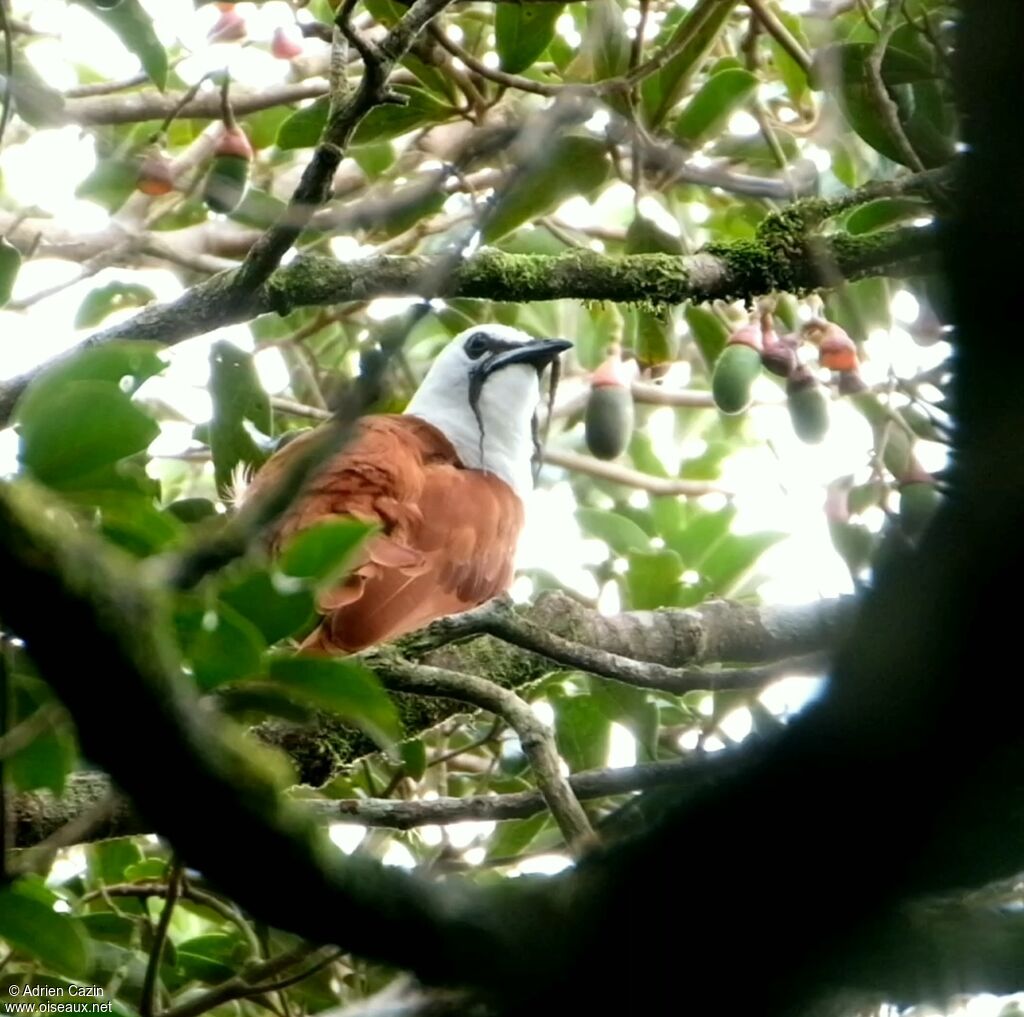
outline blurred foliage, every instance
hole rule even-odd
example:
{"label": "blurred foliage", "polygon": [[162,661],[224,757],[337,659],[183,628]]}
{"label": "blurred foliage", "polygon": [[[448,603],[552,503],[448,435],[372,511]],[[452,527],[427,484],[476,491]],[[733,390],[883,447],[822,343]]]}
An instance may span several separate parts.
{"label": "blurred foliage", "polygon": [[[948,80],[951,5],[935,0],[840,5],[841,13],[796,15],[771,0],[767,27],[743,5],[719,1],[597,0],[566,4],[461,3],[438,19],[448,45],[425,33],[394,75],[403,104],[377,107],[359,125],[327,206],[314,217],[298,246],[317,253],[436,253],[465,243],[495,192],[501,199],[484,223],[482,240],[502,250],[545,255],[578,248],[618,255],[639,252],[692,253],[708,242],[744,242],[808,180],[823,198],[950,160],[957,132]],[[287,398],[318,408],[334,406],[387,331],[365,303],[262,316],[248,325],[249,350],[221,338],[210,347],[210,414],[175,457],[148,451],[161,429],[186,419],[149,381],[164,378],[175,353],[141,342],[91,349],[42,372],[16,410],[20,470],[59,494],[67,527],[91,527],[148,568],[215,532],[229,515],[229,485],[309,420],[272,406],[255,362],[275,350],[288,373]],[[505,794],[534,786],[515,737],[489,716],[458,715],[429,731],[403,731],[394,705],[372,673],[351,661],[308,659],[290,652],[313,626],[315,590],[338,573],[367,532],[360,524],[338,521],[302,533],[276,562],[247,556],[173,600],[173,627],[186,671],[212,703],[247,724],[326,711],[363,730],[384,750],[337,774],[322,792],[333,797]],[[837,552],[860,584],[890,542],[916,539],[939,494],[915,456],[920,444],[942,442],[949,419],[944,401],[945,367],[865,387],[854,370],[830,371],[815,320],[843,328],[863,362],[869,337],[892,329],[894,281],[866,278],[806,299],[766,294],[758,343],[786,345],[822,400],[813,413],[832,413],[842,399],[869,423],[872,440],[857,475],[837,477],[826,498],[827,523]],[[31,874],[0,888],[0,997],[16,982],[67,989],[70,978],[105,987],[117,1013],[138,1011],[172,863],[166,847],[143,838],[99,843],[68,853],[48,883]],[[723,493],[690,499],[644,492],[633,481],[546,469],[542,484],[569,481],[582,534],[600,543],[590,589],[632,610],[695,606],[710,597],[757,599],[760,557],[786,534],[738,530],[735,507]],[[743,304],[675,307],[436,300],[410,331],[377,410],[399,411],[442,343],[470,324],[494,320],[576,342],[564,386],[586,397],[588,377],[615,343],[650,383],[709,394],[715,366],[749,316]],[[756,732],[777,724],[752,693],[674,696],[556,670],[524,693],[550,708],[559,750],[572,772],[605,766],[617,725],[633,735],[638,761],[672,759],[724,734],[718,723],[732,708],[747,707]],[[239,115],[255,151],[246,198],[224,216],[213,216],[196,197],[205,166],[192,169],[168,193],[145,199],[145,220],[171,250],[198,231],[218,258],[234,260],[282,210],[328,116],[327,98]],[[257,924],[189,872],[160,956],[155,990],[162,1009],[223,983],[262,959],[297,948],[293,937]],[[651,478],[720,484],[731,459],[760,441],[749,414],[724,415],[709,404],[672,408],[636,404],[636,431],[618,463]],[[369,831],[358,850],[488,882],[564,845],[545,813],[470,830]],[[13,725],[44,717],[34,738],[2,762],[11,789],[62,791],[71,773],[83,768],[73,727],[20,648],[8,647]],[[182,119],[86,125],[100,159],[77,192],[115,215],[137,201],[140,164],[154,146],[171,161],[189,153],[206,124]],[[139,62],[147,80],[112,91],[113,97],[185,89],[175,69],[187,52],[180,42],[164,49],[140,0],[72,0],[106,25]],[[489,135],[518,130],[552,101],[542,92],[622,78],[650,60],[649,71],[630,89],[606,92],[600,113],[563,128],[520,165]],[[393,974],[348,957],[324,962],[278,993],[281,1014],[313,1013],[362,998],[389,981]],[[46,41],[17,33],[14,137],[24,139],[54,120],[67,100],[33,71],[26,57]],[[894,197],[864,202],[835,216],[826,228],[859,236],[889,230],[929,214],[918,198]],[[74,327],[87,330],[155,299],[127,268],[83,299]],[[294,7],[308,34],[290,73],[297,79],[326,72],[327,30],[332,6],[322,1]],[[940,279],[921,275],[899,281],[921,307],[910,337],[924,346],[940,337],[945,300]],[[786,399],[786,380],[748,362],[737,407]],[[583,411],[580,403],[551,427],[553,445],[583,451]],[[0,237],[0,305],[7,301],[25,258]],[[387,0],[367,0],[361,24],[372,35],[406,9]],[[210,270],[182,249],[163,263],[188,284]],[[64,68],[82,86],[106,82],[101,53],[93,65]],[[874,80],[869,65],[889,15],[897,19]],[[794,406],[797,432],[827,440],[828,417],[809,428]],[[217,1011],[257,1015],[256,991]],[[587,806],[596,821],[621,808],[622,796]],[[534,591],[560,585],[548,572],[534,570]],[[523,80],[489,80],[479,63]],[[269,60],[269,37],[245,43]],[[207,22],[238,13],[199,7]],[[31,5],[14,0],[13,14],[28,18]]]}

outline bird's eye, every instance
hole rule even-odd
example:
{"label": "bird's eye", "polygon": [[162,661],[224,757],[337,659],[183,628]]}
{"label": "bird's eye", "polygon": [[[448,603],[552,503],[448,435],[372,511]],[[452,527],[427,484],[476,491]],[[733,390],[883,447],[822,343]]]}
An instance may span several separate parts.
{"label": "bird's eye", "polygon": [[464,346],[466,354],[472,359],[479,359],[488,349],[488,339],[485,333],[476,333],[468,338]]}

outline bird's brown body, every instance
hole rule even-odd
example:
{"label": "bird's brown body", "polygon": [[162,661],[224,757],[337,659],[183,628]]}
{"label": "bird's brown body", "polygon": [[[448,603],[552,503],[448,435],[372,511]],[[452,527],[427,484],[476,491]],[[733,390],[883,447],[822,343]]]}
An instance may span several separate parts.
{"label": "bird's brown body", "polygon": [[[378,415],[361,419],[355,439],[323,466],[277,524],[270,538],[274,553],[297,532],[324,520],[347,516],[378,525],[381,530],[366,542],[355,567],[340,584],[321,593],[318,606],[323,619],[304,647],[324,652],[353,652],[414,630],[440,617],[470,609],[504,591],[512,581],[514,552],[524,519],[522,502],[510,486],[490,472],[465,468],[449,439],[436,427],[415,416]],[[282,469],[310,438],[302,435],[273,456],[254,479],[247,495],[275,481]]]}

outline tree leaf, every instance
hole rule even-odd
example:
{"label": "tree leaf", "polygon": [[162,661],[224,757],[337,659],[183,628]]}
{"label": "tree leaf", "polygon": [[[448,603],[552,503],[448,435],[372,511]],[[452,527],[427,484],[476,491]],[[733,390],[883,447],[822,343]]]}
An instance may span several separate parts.
{"label": "tree leaf", "polygon": [[456,112],[449,104],[439,101],[424,89],[405,85],[395,87],[395,91],[408,99],[404,105],[388,104],[374,107],[359,124],[352,137],[352,146],[377,143],[397,137],[427,125],[440,123],[455,116]]}
{"label": "tree leaf", "polygon": [[211,346],[209,391],[213,401],[213,413],[209,429],[209,441],[213,458],[216,484],[219,491],[228,490],[236,466],[243,463],[253,471],[263,464],[266,455],[243,424],[248,419],[267,435],[272,430],[269,398],[260,383],[251,355],[226,341],[218,341]]}
{"label": "tree leaf", "polygon": [[646,79],[641,90],[643,105],[649,123],[654,127],[662,122],[684,93],[693,76],[699,69],[729,17],[735,4],[729,0],[699,0],[689,12],[676,14],[677,20],[666,19],[665,25],[657,41],[658,47],[674,47],[682,43],[681,48],[659,71]]}
{"label": "tree leaf", "polygon": [[17,950],[23,951],[50,969],[73,976],[84,976],[89,970],[89,943],[78,923],[68,915],[55,912],[53,908],[19,892],[18,883],[0,889],[0,937]]}
{"label": "tree leaf", "polygon": [[633,551],[628,555],[629,568],[626,574],[626,583],[629,594],[631,609],[644,610],[673,605],[683,568],[681,559],[675,551],[666,548],[654,551]]}
{"label": "tree leaf", "polygon": [[314,611],[313,597],[309,590],[287,591],[281,588],[283,584],[276,582],[268,569],[261,567],[229,582],[220,592],[221,599],[241,615],[257,627],[268,644],[272,644],[303,629],[313,617]]}
{"label": "tree leaf", "polygon": [[74,328],[89,328],[97,326],[108,316],[116,311],[144,306],[157,298],[149,287],[134,283],[115,281],[90,291],[83,300],[76,314],[74,321]]}
{"label": "tree leaf", "polygon": [[591,0],[586,9],[586,25],[576,58],[570,66],[569,73],[573,79],[589,82],[594,82],[620,76],[628,70],[631,45],[622,10],[616,0]]}
{"label": "tree leaf", "polygon": [[902,198],[883,198],[861,205],[846,218],[845,226],[848,232],[854,235],[860,235],[883,229],[908,219],[931,214],[927,203],[912,199]]}
{"label": "tree leaf", "polygon": [[295,111],[283,121],[277,131],[276,144],[280,150],[289,150],[313,146],[317,144],[326,122],[330,104],[329,97],[323,96]]}
{"label": "tree leaf", "polygon": [[333,577],[345,567],[353,553],[376,527],[351,518],[342,518],[316,524],[298,533],[285,547],[278,562],[279,569],[286,574],[298,578],[323,581]]}
{"label": "tree leaf", "polygon": [[150,17],[138,0],[121,0],[115,5],[103,7],[85,0],[75,0],[116,33],[125,46],[138,57],[145,71],[156,86],[161,90],[165,88],[168,66],[167,55],[154,30]]}
{"label": "tree leaf", "polygon": [[495,17],[496,50],[500,60],[501,69],[509,73],[519,73],[527,69],[544,52],[554,35],[556,22],[564,9],[564,5],[554,3],[528,4],[503,3],[498,6]]}
{"label": "tree leaf", "polygon": [[684,309],[684,316],[694,340],[708,368],[712,367],[725,347],[729,336],[729,329],[716,313],[705,307],[688,302]]}
{"label": "tree leaf", "polygon": [[425,744],[419,737],[402,741],[398,746],[399,751],[406,774],[412,779],[417,781],[421,779],[427,767],[427,752]]}
{"label": "tree leaf", "polygon": [[220,603],[208,608],[193,601],[188,601],[179,606],[174,615],[174,623],[183,654],[190,664],[195,682],[201,690],[206,691],[226,682],[259,674],[266,644],[259,630],[250,622],[227,604]]}
{"label": "tree leaf", "polygon": [[359,728],[384,748],[391,749],[401,737],[401,725],[395,705],[374,673],[358,662],[348,659],[295,655],[289,656],[271,656],[269,664],[269,673],[272,680],[304,699],[336,714]]}
{"label": "tree leaf", "polygon": [[[809,87],[808,75],[772,34],[768,38],[773,60],[781,78],[793,102],[799,105],[807,94]],[[798,15],[776,9],[774,14],[807,53],[812,49],[803,28],[802,19]]]}
{"label": "tree leaf", "polygon": [[8,303],[12,294],[14,284],[22,262],[22,257],[19,250],[2,237],[0,237],[0,308]]}
{"label": "tree leaf", "polygon": [[156,422],[135,405],[127,394],[110,381],[73,381],[44,402],[33,400],[29,409],[20,413],[20,439],[19,460],[25,468],[41,481],[58,488],[94,470],[145,449],[160,431]]}
{"label": "tree leaf", "polygon": [[526,850],[545,826],[550,817],[544,810],[532,816],[519,820],[509,820],[500,822],[494,835],[488,840],[487,849],[487,860],[516,858]]}
{"label": "tree leaf", "polygon": [[[569,197],[576,194],[589,195],[606,180],[610,170],[606,145],[596,138],[570,135],[555,139],[547,152],[522,172],[512,185],[502,195],[492,214],[487,217],[483,231],[483,240],[491,244],[525,222],[540,216],[556,207]],[[547,4],[533,4],[529,7],[547,7]],[[501,10],[514,5],[500,4]],[[572,167],[572,172],[566,172],[566,167]]]}
{"label": "tree leaf", "polygon": [[106,344],[85,349],[66,359],[57,360],[34,379],[19,399],[15,412],[16,419],[23,422],[49,411],[51,404],[69,384],[78,381],[105,381],[114,383],[119,389],[129,394],[134,393],[144,381],[162,371],[166,365],[158,355],[162,347],[155,342],[134,341]]}
{"label": "tree leaf", "polygon": [[688,102],[673,126],[673,132],[678,139],[695,147],[706,137],[719,131],[724,127],[732,113],[754,93],[758,84],[758,77],[744,69],[733,68],[720,71],[709,78]]}
{"label": "tree leaf", "polygon": [[[74,767],[77,759],[77,745],[72,725],[58,720],[50,722],[27,744],[5,761],[7,776],[19,791],[31,791],[43,788],[59,795],[63,792],[67,777]],[[13,677],[13,723],[28,721],[39,709],[55,702],[52,692],[45,683],[31,675],[16,673]]]}
{"label": "tree leaf", "polygon": [[610,719],[604,710],[588,695],[561,695],[550,699],[555,715],[554,727],[559,753],[573,772],[604,767],[607,761],[610,739]]}
{"label": "tree leaf", "polygon": [[579,507],[575,514],[578,523],[586,533],[604,541],[615,554],[624,556],[633,551],[644,551],[650,547],[648,535],[635,523],[621,514],[601,509]]}

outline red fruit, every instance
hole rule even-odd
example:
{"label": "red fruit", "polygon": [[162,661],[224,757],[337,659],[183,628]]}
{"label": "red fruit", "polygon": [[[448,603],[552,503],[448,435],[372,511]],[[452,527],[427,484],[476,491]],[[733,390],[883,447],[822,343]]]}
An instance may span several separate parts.
{"label": "red fruit", "polygon": [[160,196],[168,193],[174,189],[174,178],[170,162],[159,148],[154,145],[147,150],[140,166],[136,187],[140,192],[150,196]]}
{"label": "red fruit", "polygon": [[253,157],[253,149],[244,131],[236,125],[224,126],[217,140],[214,152],[215,156],[233,156],[250,162]]}
{"label": "red fruit", "polygon": [[819,363],[826,368],[843,372],[856,370],[859,360],[856,346],[845,330],[835,324],[829,324],[820,338],[819,351]]}
{"label": "red fruit", "polygon": [[290,60],[295,58],[303,52],[303,46],[293,31],[283,27],[279,27],[274,30],[271,45],[271,53],[276,59]]}
{"label": "red fruit", "polygon": [[726,345],[745,345],[750,347],[755,350],[760,351],[762,347],[761,329],[758,325],[752,324],[748,324],[735,330],[729,337]]}
{"label": "red fruit", "polygon": [[607,357],[591,376],[591,387],[620,387],[631,388],[631,378],[621,358],[620,349],[616,345],[611,348]]}
{"label": "red fruit", "polygon": [[220,5],[222,12],[216,23],[212,27],[207,34],[207,39],[212,42],[229,42],[243,40],[247,33],[244,18],[235,11],[232,4]]}

